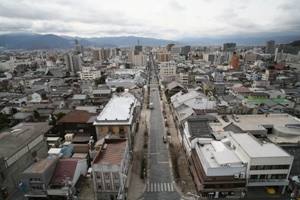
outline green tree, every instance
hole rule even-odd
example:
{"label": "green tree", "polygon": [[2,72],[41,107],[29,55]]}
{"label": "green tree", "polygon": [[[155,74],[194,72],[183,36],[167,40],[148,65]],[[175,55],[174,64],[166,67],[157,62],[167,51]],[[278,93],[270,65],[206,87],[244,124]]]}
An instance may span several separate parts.
{"label": "green tree", "polygon": [[116,88],[116,92],[121,93],[119,92],[124,92],[124,87],[120,86]]}
{"label": "green tree", "polygon": [[56,119],[58,121],[67,114],[61,112],[57,114]]}
{"label": "green tree", "polygon": [[46,93],[42,93],[41,96],[42,99],[44,100],[48,99]]}
{"label": "green tree", "polygon": [[5,128],[8,127],[9,121],[8,117],[4,114],[0,112],[0,130]]}
{"label": "green tree", "polygon": [[34,118],[39,121],[40,121],[41,118],[39,112],[38,114],[37,110],[34,110]]}

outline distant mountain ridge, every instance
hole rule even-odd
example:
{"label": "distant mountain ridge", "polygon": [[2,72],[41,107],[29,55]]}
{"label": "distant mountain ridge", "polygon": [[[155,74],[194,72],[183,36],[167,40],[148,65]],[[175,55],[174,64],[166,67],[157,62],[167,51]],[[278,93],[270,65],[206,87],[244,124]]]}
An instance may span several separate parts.
{"label": "distant mountain ridge", "polygon": [[186,38],[174,41],[170,40],[140,37],[131,36],[111,37],[104,37],[98,38],[94,37],[90,38],[75,37],[65,36],[59,36],[52,34],[41,35],[39,34],[7,34],[5,35],[0,35],[0,47],[6,49],[14,49],[35,50],[39,50],[46,49],[44,50],[55,49],[74,49],[75,39],[81,44],[85,47],[93,47],[97,48],[102,47],[112,47],[133,46],[140,45],[145,46],[149,46],[166,45],[172,43],[180,45],[189,45],[193,46],[200,45],[221,45],[228,42],[234,42],[238,45],[260,45],[264,46],[267,40],[275,40],[276,44],[284,44],[293,42],[295,40],[300,40],[300,35],[288,36],[264,37],[257,37],[247,38],[237,37],[213,39],[214,38]]}

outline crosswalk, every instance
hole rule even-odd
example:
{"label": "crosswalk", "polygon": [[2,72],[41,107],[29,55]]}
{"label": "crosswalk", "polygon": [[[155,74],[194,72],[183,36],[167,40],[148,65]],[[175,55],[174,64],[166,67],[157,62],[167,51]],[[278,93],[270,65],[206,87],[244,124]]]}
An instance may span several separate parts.
{"label": "crosswalk", "polygon": [[170,192],[174,191],[174,188],[173,183],[148,183],[147,187],[147,191],[150,192]]}

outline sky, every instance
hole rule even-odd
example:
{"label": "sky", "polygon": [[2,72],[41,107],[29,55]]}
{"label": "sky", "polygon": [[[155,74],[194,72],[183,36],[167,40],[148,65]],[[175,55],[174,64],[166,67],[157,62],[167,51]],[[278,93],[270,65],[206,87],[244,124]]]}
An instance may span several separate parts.
{"label": "sky", "polygon": [[299,35],[300,31],[300,0],[150,0],[46,0],[0,0],[0,34],[15,33],[25,33],[54,34],[62,36],[95,37],[132,36],[172,40],[187,38],[195,38],[208,37],[212,38],[231,37],[239,36],[240,37],[294,35]]}

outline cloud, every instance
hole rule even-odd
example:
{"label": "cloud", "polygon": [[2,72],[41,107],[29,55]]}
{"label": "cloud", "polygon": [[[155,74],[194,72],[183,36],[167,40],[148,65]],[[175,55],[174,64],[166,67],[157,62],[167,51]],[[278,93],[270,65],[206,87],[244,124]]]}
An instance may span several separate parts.
{"label": "cloud", "polygon": [[271,0],[258,1],[258,0],[245,1],[233,0],[220,1],[214,0],[188,0],[184,1],[174,0],[165,1],[157,0],[138,2],[134,0],[120,1],[122,0],[112,0],[104,2],[95,0],[53,0],[49,1],[37,0],[21,0],[17,1],[7,0],[1,0],[0,15],[0,33],[29,32],[45,34],[50,33],[61,35],[65,35],[87,37],[96,37],[130,35],[145,37],[151,37],[165,39],[178,39],[184,37],[189,37],[210,36],[215,37],[227,35],[239,34],[262,33],[286,32],[295,33],[300,32],[299,22],[295,20],[300,18],[300,8],[297,1]]}

